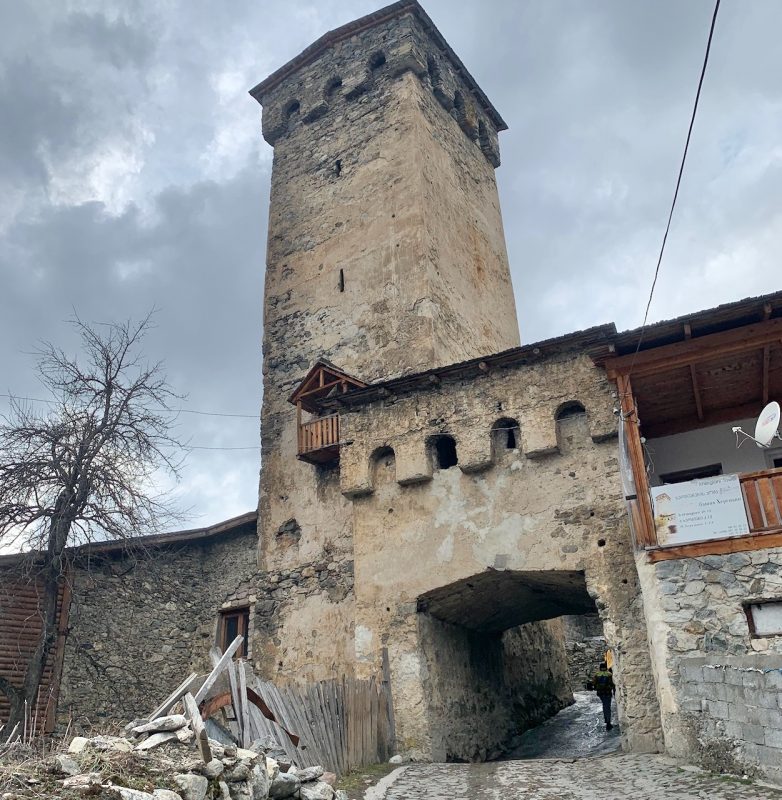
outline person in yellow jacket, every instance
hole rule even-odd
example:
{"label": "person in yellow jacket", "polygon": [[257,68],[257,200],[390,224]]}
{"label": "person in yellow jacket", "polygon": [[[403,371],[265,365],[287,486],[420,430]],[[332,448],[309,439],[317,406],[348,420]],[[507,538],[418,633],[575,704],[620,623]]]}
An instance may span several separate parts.
{"label": "person in yellow jacket", "polygon": [[612,673],[608,668],[606,661],[602,661],[599,669],[595,674],[592,680],[593,687],[601,701],[603,709],[603,714],[607,732],[611,730],[613,726],[611,722],[612,702],[612,698],[615,693],[615,687]]}

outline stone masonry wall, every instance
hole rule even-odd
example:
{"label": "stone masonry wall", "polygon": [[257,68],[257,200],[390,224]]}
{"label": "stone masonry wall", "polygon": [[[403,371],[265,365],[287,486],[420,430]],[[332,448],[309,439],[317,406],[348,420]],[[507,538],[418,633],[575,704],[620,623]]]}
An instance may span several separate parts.
{"label": "stone masonry wall", "polygon": [[425,689],[431,705],[432,757],[434,761],[482,761],[498,757],[511,737],[537,724],[572,702],[565,663],[562,626],[556,621],[536,622],[514,628],[501,634],[472,631],[422,615],[420,620],[422,648],[426,662]]}
{"label": "stone masonry wall", "polygon": [[77,729],[114,722],[126,722],[149,711],[190,672],[210,669],[208,651],[217,641],[219,611],[231,608],[250,607],[250,627],[255,624],[254,604],[258,600],[255,552],[255,527],[253,523],[240,532],[220,535],[206,541],[185,543],[136,553],[97,555],[76,566],[57,720],[62,727],[72,721]]}
{"label": "stone masonry wall", "polygon": [[584,691],[587,682],[591,680],[599,666],[600,662],[604,659],[607,645],[599,615],[582,615],[561,617],[565,633],[565,647],[570,677],[570,684],[573,691]]}
{"label": "stone masonry wall", "polygon": [[701,765],[713,771],[762,776],[782,784],[782,655],[765,654],[753,656],[687,657],[680,660],[678,678],[681,696],[681,713],[685,734],[689,740],[690,753],[695,755]]}
{"label": "stone masonry wall", "polygon": [[[782,636],[751,637],[744,609],[745,603],[782,596],[782,549],[766,549],[749,552],[676,559],[648,565],[640,554],[638,569],[642,580],[666,749],[675,755],[690,757],[710,766],[722,760],[721,770],[757,771],[781,782],[782,774],[769,769],[768,759],[776,756],[763,748],[771,747],[756,726],[770,728],[769,742],[778,742],[778,733],[771,717],[782,720],[781,706],[769,710],[770,695],[755,692],[769,692],[777,680],[772,672],[766,681],[763,670],[774,667],[782,655]],[[714,665],[726,666],[724,670],[713,670]],[[746,711],[754,706],[758,711]]]}
{"label": "stone masonry wall", "polygon": [[[357,670],[362,674],[379,674],[383,647],[388,648],[398,733],[405,752],[431,758],[433,731],[424,683],[427,667],[421,654],[416,619],[416,599],[487,572],[581,571],[615,655],[619,718],[626,747],[637,750],[653,750],[661,745],[643,605],[618,472],[611,387],[586,355],[568,351],[540,357],[532,363],[483,372],[410,393],[402,392],[342,414],[344,444],[340,464],[342,491],[353,499],[356,616],[355,633]],[[459,465],[438,470],[429,441],[442,433],[455,438]],[[514,449],[491,430],[498,420],[518,425]],[[557,410],[577,400],[586,412],[556,422]],[[548,617],[569,613],[553,592]]]}

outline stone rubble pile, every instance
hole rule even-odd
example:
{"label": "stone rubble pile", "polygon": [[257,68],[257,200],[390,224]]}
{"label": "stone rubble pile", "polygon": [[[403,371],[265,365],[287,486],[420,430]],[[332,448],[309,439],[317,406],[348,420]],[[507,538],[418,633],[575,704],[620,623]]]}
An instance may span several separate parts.
{"label": "stone rubble pile", "polygon": [[[63,789],[75,790],[87,797],[115,798],[127,800],[347,800],[347,793],[333,788],[337,776],[318,766],[300,769],[286,761],[284,751],[274,739],[256,740],[248,749],[208,739],[211,761],[205,763],[195,748],[195,735],[189,720],[183,714],[170,714],[148,721],[139,720],[126,726],[126,736],[75,737],[71,742],[67,753],[55,756],[50,765],[51,771],[62,777],[58,781]],[[94,754],[128,754],[126,769],[131,770],[133,763],[146,765],[143,776],[148,782],[151,774],[160,777],[156,782],[177,788],[158,788],[148,791],[122,786],[116,775],[111,779],[101,772],[83,772],[79,762],[84,765],[95,764]]]}

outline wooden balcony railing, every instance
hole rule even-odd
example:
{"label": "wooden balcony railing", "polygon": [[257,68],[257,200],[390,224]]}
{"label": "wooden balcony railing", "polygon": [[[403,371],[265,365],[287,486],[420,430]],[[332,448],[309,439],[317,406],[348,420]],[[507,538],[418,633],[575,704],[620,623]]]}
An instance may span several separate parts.
{"label": "wooden balcony railing", "polygon": [[782,529],[782,468],[740,474],[739,478],[742,490],[749,525],[751,533]]}
{"label": "wooden balcony railing", "polygon": [[739,477],[749,528],[749,535],[719,539],[700,541],[671,546],[655,547],[648,551],[648,559],[653,562],[677,558],[696,557],[748,551],[771,547],[782,547],[782,467],[750,473],[740,473]]}
{"label": "wooden balcony railing", "polygon": [[336,414],[318,418],[300,424],[298,430],[298,456],[303,460],[315,463],[321,463],[333,460],[339,456],[339,438],[340,432],[339,415]]}

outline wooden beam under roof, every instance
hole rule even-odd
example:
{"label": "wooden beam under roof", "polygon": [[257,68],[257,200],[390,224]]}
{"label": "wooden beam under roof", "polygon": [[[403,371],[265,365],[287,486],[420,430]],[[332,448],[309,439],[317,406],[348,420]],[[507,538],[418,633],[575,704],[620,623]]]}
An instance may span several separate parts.
{"label": "wooden beam under roof", "polygon": [[764,406],[769,403],[770,381],[769,376],[770,354],[770,345],[768,344],[763,347],[762,368],[762,393],[762,403]]}
{"label": "wooden beam under roof", "polygon": [[713,360],[722,355],[735,354],[782,342],[782,318],[775,318],[727,331],[695,338],[606,360],[605,365],[608,376],[615,379],[619,374],[648,375],[704,361]]}

